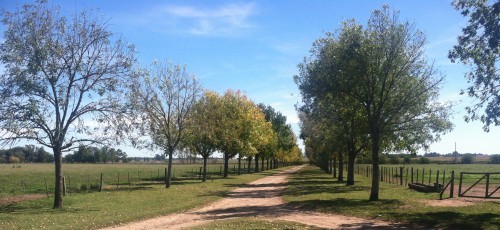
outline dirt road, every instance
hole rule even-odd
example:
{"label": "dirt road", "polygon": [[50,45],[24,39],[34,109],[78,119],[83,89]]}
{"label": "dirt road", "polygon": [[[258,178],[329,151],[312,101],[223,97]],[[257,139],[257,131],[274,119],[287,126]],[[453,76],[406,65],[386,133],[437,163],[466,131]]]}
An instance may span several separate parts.
{"label": "dirt road", "polygon": [[303,166],[298,166],[271,176],[266,177],[252,182],[232,191],[227,197],[203,207],[191,210],[185,213],[175,214],[160,217],[113,227],[107,229],[119,230],[126,229],[184,229],[213,221],[232,218],[251,217],[270,220],[282,220],[291,221],[318,227],[334,229],[348,229],[401,228],[401,226],[386,222],[362,219],[362,218],[351,217],[300,210],[285,204],[281,197],[284,189],[286,180],[288,175],[298,170]]}

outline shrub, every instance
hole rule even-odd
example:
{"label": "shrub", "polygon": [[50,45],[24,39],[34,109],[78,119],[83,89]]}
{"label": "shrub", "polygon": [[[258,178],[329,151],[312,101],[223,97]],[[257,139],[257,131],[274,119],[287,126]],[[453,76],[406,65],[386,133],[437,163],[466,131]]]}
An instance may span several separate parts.
{"label": "shrub", "polygon": [[20,163],[20,159],[18,157],[12,156],[9,158],[9,162],[12,163]]}
{"label": "shrub", "polygon": [[99,184],[91,184],[90,186],[90,190],[98,190],[99,188]]}
{"label": "shrub", "polygon": [[384,154],[380,154],[379,157],[379,164],[386,164],[387,162],[387,156]]}
{"label": "shrub", "polygon": [[461,158],[461,163],[464,164],[472,164],[474,161],[474,156],[470,154],[464,154]]}
{"label": "shrub", "polygon": [[371,164],[372,162],[372,160],[371,155],[364,155],[362,156],[357,158],[356,161],[357,164]]}
{"label": "shrub", "polygon": [[424,157],[420,157],[419,160],[419,164],[429,164],[430,162],[430,160],[428,158]]}
{"label": "shrub", "polygon": [[390,164],[400,164],[400,160],[398,156],[396,155],[391,155],[389,159]]}
{"label": "shrub", "polygon": [[490,162],[488,163],[495,164],[500,164],[500,154],[494,154],[496,155],[491,155],[490,158]]}
{"label": "shrub", "polygon": [[403,159],[404,164],[410,164],[411,162],[411,157],[409,156],[405,156]]}

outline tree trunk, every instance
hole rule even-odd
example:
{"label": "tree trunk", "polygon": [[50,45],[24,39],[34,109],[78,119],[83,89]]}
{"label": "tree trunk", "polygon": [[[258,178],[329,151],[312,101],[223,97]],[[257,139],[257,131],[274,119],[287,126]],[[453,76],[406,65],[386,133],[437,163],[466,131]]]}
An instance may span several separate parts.
{"label": "tree trunk", "polygon": [[343,176],[343,155],[340,151],[339,153],[339,159],[338,176],[338,180],[339,182],[343,182],[344,181]]}
{"label": "tree trunk", "polygon": [[203,175],[202,182],[206,182],[207,172],[207,170],[206,165],[207,167],[208,154],[205,156],[203,156]]}
{"label": "tree trunk", "polygon": [[241,154],[238,154],[238,175],[241,175]]}
{"label": "tree trunk", "polygon": [[228,153],[224,153],[224,178],[228,178],[229,164],[229,158],[230,154]]}
{"label": "tree trunk", "polygon": [[354,150],[350,150],[349,154],[348,155],[348,159],[347,176],[347,180],[346,184],[347,186],[352,185],[354,185],[354,167],[356,152],[355,154]]}
{"label": "tree trunk", "polygon": [[379,163],[379,151],[380,137],[378,132],[372,132],[370,136],[371,136],[372,146],[372,158],[373,164],[372,162],[373,171],[371,191],[369,200],[372,201],[377,201],[379,198],[379,182],[380,178]]}
{"label": "tree trunk", "polygon": [[259,155],[256,155],[255,158],[255,172],[259,172]]}
{"label": "tree trunk", "polygon": [[62,170],[62,153],[60,149],[60,148],[55,147],[57,148],[53,148],[54,157],[55,163],[55,185],[54,200],[54,204],[53,208],[55,209],[59,209],[63,208],[63,192],[62,177],[63,179]]}
{"label": "tree trunk", "polygon": [[267,160],[266,165],[266,170],[269,170],[269,160],[270,162],[269,158],[265,159]]}
{"label": "tree trunk", "polygon": [[328,173],[331,174],[332,174],[333,167],[332,163],[333,165],[333,160],[331,154],[328,158]]}
{"label": "tree trunk", "polygon": [[248,156],[248,162],[247,173],[250,174],[251,172],[251,168],[252,156]]}
{"label": "tree trunk", "polygon": [[171,187],[172,171],[172,157],[174,150],[173,148],[169,148],[168,151],[168,168],[166,182],[166,188],[170,188]]}
{"label": "tree trunk", "polygon": [[261,170],[264,171],[264,159],[265,161],[264,156],[262,156],[261,161]]}
{"label": "tree trunk", "polygon": [[337,158],[335,157],[333,157],[333,177],[336,178],[337,176]]}

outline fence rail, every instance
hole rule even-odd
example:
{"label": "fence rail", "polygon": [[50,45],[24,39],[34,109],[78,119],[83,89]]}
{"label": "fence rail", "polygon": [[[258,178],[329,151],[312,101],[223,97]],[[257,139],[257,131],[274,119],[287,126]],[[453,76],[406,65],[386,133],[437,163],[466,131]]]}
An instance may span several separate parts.
{"label": "fence rail", "polygon": [[[496,193],[500,188],[500,172],[496,173],[489,173],[465,172],[461,172],[460,174],[458,196],[462,197],[487,198],[500,199],[500,194],[497,195]],[[469,175],[483,175],[478,180],[476,177],[476,181],[471,185],[464,185],[463,182],[467,177]],[[465,191],[462,190],[463,186],[465,186]],[[485,182],[484,184],[480,183],[484,180]]]}
{"label": "fence rail", "polygon": [[[109,170],[97,171],[100,169],[92,169],[87,172],[79,172],[67,171],[63,172],[64,176],[64,188],[67,194],[82,192],[126,189],[136,187],[142,187],[165,183],[166,177],[166,170],[165,165],[158,165],[158,168],[132,169],[124,169],[120,168]],[[52,172],[43,173],[35,172],[25,172],[25,176],[16,176],[16,178],[0,178],[0,197],[24,194],[43,193],[48,195],[53,193],[54,189],[54,182],[55,178]],[[202,176],[202,165],[197,164],[192,166],[182,165],[173,165],[172,172],[172,181],[191,180],[201,180]],[[242,174],[255,173],[255,164],[253,161],[249,168],[247,161],[241,161],[241,170],[238,170],[238,164],[232,163],[229,166],[229,174],[235,175]],[[224,165],[216,165],[207,165],[207,180],[223,178]],[[273,164],[259,162],[259,171],[268,170],[274,168]],[[279,162],[278,167],[288,166],[290,164],[285,162]],[[89,164],[90,168],[95,164]]]}
{"label": "fence rail", "polygon": [[[439,192],[441,200],[446,192],[449,192],[449,197],[453,198],[455,194],[459,197],[469,197],[495,199],[500,199],[500,172],[460,172],[460,177],[456,178],[455,170],[436,170],[421,168],[398,166],[380,166],[380,181],[393,184],[397,184],[403,186],[407,186],[427,192]],[[371,165],[355,165],[355,173],[368,177],[373,177],[373,169]],[[458,191],[456,191],[455,184],[455,179],[459,180]]]}

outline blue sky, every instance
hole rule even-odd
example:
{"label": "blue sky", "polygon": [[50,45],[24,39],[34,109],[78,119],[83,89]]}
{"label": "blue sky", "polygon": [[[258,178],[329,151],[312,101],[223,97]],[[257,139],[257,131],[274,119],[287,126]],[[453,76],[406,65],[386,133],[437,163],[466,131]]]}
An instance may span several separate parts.
{"label": "blue sky", "polygon": [[[301,101],[299,91],[293,81],[293,76],[298,73],[297,65],[307,56],[313,42],[329,31],[334,31],[340,27],[341,21],[353,18],[360,23],[365,24],[372,10],[381,8],[382,4],[387,4],[400,11],[400,20],[409,20],[415,23],[417,28],[427,35],[426,53],[447,79],[441,90],[441,101],[453,100],[457,102],[452,120],[456,129],[442,137],[441,141],[432,145],[430,151],[444,153],[453,152],[455,141],[459,152],[480,152],[489,154],[500,153],[500,128],[492,127],[490,133],[484,133],[480,122],[467,123],[463,121],[465,106],[471,103],[471,99],[458,94],[468,84],[463,75],[469,68],[460,64],[453,64],[447,58],[448,50],[455,44],[457,36],[467,21],[451,5],[451,0],[387,1],[321,1],[317,0],[301,1],[135,1],[128,0],[112,1],[72,0],[68,1],[48,1],[61,6],[62,13],[70,15],[82,9],[99,9],[99,13],[110,19],[110,30],[136,46],[140,66],[147,66],[155,59],[167,59],[174,63],[187,64],[189,71],[200,79],[204,87],[222,93],[228,89],[238,89],[246,93],[254,102],[269,104],[287,116],[295,131],[298,135],[298,119],[293,105]],[[26,1],[14,1],[0,0],[0,6],[10,11]],[[129,156],[145,156],[143,151],[125,148]],[[5,29],[0,24],[0,32]]]}

